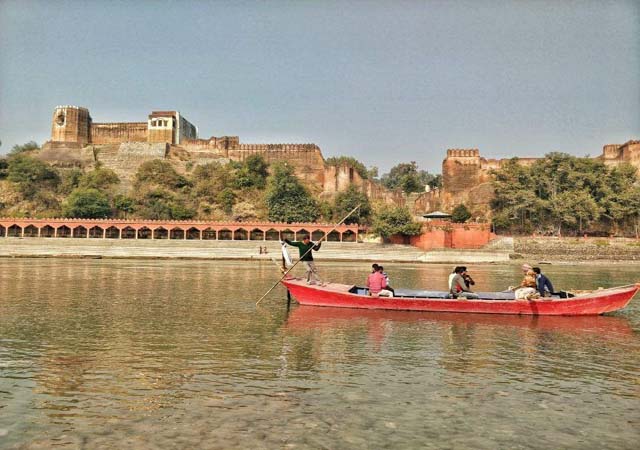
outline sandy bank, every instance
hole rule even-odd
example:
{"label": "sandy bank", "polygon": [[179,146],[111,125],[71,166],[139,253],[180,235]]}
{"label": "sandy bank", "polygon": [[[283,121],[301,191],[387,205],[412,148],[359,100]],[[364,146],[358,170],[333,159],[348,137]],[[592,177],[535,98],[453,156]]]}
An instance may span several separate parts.
{"label": "sandy bank", "polygon": [[[220,259],[267,260],[280,258],[280,244],[276,241],[223,241],[177,240],[134,240],[51,238],[0,238],[0,257],[65,257],[90,258],[204,259]],[[372,243],[351,243],[323,242],[316,259],[331,261],[364,261],[422,263],[493,263],[509,261],[509,252],[504,250],[450,250],[426,252],[413,246],[401,245],[384,245]],[[291,256],[297,256],[297,249],[289,248]],[[267,247],[267,254],[260,253],[259,247]]]}

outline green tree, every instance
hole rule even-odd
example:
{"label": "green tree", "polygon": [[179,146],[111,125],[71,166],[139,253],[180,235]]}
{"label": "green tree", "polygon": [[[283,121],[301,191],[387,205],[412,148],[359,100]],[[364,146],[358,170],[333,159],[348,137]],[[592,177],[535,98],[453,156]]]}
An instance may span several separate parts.
{"label": "green tree", "polygon": [[228,165],[224,165],[217,163],[210,163],[205,165],[199,166],[194,169],[193,176],[194,186],[191,192],[195,200],[205,200],[211,203],[217,202],[217,197],[221,191],[232,184],[234,178],[231,169]]}
{"label": "green tree", "polygon": [[232,166],[235,170],[233,181],[233,186],[238,189],[243,189],[252,188],[263,189],[266,185],[266,181],[268,174],[268,165],[262,156],[258,155],[251,155],[243,163],[233,163]]}
{"label": "green tree", "polygon": [[[369,172],[366,168],[364,164],[352,157],[348,156],[338,156],[336,157],[330,157],[325,160],[325,165],[330,166],[337,166],[346,165],[352,168],[364,179],[369,179]],[[376,176],[377,174],[377,167],[376,169]]]}
{"label": "green tree", "polygon": [[401,163],[393,167],[388,174],[384,174],[381,179],[382,184],[389,189],[400,189],[406,193],[421,192],[425,191],[425,186],[429,185],[433,188],[440,187],[441,179],[440,175],[433,175],[423,170],[419,170],[415,161],[408,163]]}
{"label": "green tree", "polygon": [[60,176],[61,180],[58,186],[58,193],[65,195],[69,195],[72,191],[78,187],[82,178],[83,174],[82,170],[75,168],[70,169],[61,171]]}
{"label": "green tree", "polygon": [[120,180],[116,173],[112,170],[107,168],[97,168],[84,174],[79,181],[79,186],[85,188],[91,188],[103,191],[107,191],[113,186],[120,183]]}
{"label": "green tree", "polygon": [[452,212],[452,222],[457,223],[463,223],[468,221],[471,217],[471,213],[465,205],[461,203],[461,204],[457,205]]}
{"label": "green tree", "polygon": [[173,189],[182,188],[189,185],[189,181],[183,176],[177,173],[174,167],[167,161],[160,159],[155,159],[143,163],[138,169],[135,176],[135,184],[138,186],[147,183],[155,184],[166,188]]}
{"label": "green tree", "polygon": [[599,202],[603,209],[603,216],[611,221],[614,234],[618,234],[627,221],[634,225],[636,215],[640,213],[640,208],[634,203],[635,194],[640,188],[637,184],[637,177],[635,167],[626,163],[615,167],[610,171],[605,182],[606,187],[605,194],[600,202]]}
{"label": "green tree", "polygon": [[107,196],[96,189],[90,188],[76,188],[69,196],[63,204],[63,213],[65,217],[76,218],[105,218],[110,216],[111,210]]}
{"label": "green tree", "polygon": [[245,160],[244,164],[249,174],[253,180],[253,186],[259,189],[264,189],[266,186],[266,182],[268,175],[268,170],[269,166],[268,164],[261,155],[251,155]]}
{"label": "green tree", "polygon": [[548,202],[536,196],[536,192],[540,190],[532,175],[532,169],[519,163],[517,157],[505,163],[500,170],[493,172],[494,178],[494,197],[490,203],[494,213],[494,224],[497,229],[516,227],[521,231],[531,231],[529,228],[540,224],[543,217],[550,215]]}
{"label": "green tree", "polygon": [[319,215],[317,202],[313,199],[307,190],[294,175],[292,168],[284,163],[272,165],[273,173],[268,179],[267,190],[265,200],[268,211],[268,219],[272,221],[280,221],[289,223],[294,222],[308,222],[315,221]]}
{"label": "green tree", "polygon": [[114,197],[114,207],[116,210],[116,214],[120,217],[126,218],[130,214],[135,211],[135,203],[133,199],[123,194],[119,194]]}
{"label": "green tree", "polygon": [[372,211],[368,197],[354,185],[350,185],[346,191],[338,193],[335,198],[334,215],[335,213],[334,219],[341,219],[358,205],[360,205],[357,211],[356,211],[345,220],[346,225],[355,223],[362,224],[368,224],[370,220]]}
{"label": "green tree", "polygon": [[216,199],[216,203],[221,206],[226,214],[231,214],[236,200],[236,195],[234,191],[230,188],[224,188],[217,194]]}
{"label": "green tree", "polygon": [[378,235],[385,239],[395,234],[406,235],[416,235],[420,234],[422,228],[421,224],[415,221],[408,208],[401,206],[383,206],[380,210],[376,211],[373,217],[373,221],[372,232]]}
{"label": "green tree", "polygon": [[166,189],[160,188],[153,188],[139,193],[136,199],[136,214],[143,219],[164,220],[170,219],[175,220],[184,220],[193,218],[196,214],[195,210],[187,205],[182,198]]}
{"label": "green tree", "polygon": [[12,156],[28,152],[35,151],[40,149],[39,145],[34,141],[30,141],[26,143],[21,145],[14,145],[10,151],[9,152],[9,156]]}
{"label": "green tree", "polygon": [[57,172],[45,163],[39,160],[23,154],[18,154],[8,159],[7,179],[16,184],[21,192],[27,197],[31,197],[40,189],[49,189],[53,190],[58,185],[60,178]]}
{"label": "green tree", "polygon": [[572,230],[577,230],[582,234],[584,227],[586,227],[593,221],[598,219],[601,211],[597,203],[588,192],[576,190],[561,192],[552,202],[553,213],[558,222],[558,230],[563,225]]}
{"label": "green tree", "polygon": [[8,174],[8,170],[9,164],[7,159],[5,158],[0,158],[0,179],[5,179]]}

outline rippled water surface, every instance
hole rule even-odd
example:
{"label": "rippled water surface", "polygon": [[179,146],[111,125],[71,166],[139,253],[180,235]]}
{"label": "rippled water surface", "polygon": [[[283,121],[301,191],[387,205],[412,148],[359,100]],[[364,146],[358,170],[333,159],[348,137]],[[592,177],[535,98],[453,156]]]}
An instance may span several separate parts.
{"label": "rippled water surface", "polygon": [[[278,286],[257,309],[254,302],[280,277],[273,263],[178,261],[0,259],[0,448],[129,448],[152,449],[187,448],[395,448],[540,448],[637,448],[640,436],[640,301],[637,297],[627,310],[608,317],[527,317],[357,310],[292,306],[287,312],[285,291]],[[612,286],[640,280],[640,266],[552,266],[543,266],[558,288]],[[450,266],[388,264],[385,268],[396,287],[444,288]],[[497,290],[520,281],[517,265],[470,266],[479,290]],[[370,266],[364,263],[318,263],[323,277],[332,281],[363,282]]]}

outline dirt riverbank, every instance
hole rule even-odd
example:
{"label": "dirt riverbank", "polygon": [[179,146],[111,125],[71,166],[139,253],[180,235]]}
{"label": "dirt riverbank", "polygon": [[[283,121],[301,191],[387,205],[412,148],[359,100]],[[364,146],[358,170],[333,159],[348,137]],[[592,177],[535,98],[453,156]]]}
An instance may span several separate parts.
{"label": "dirt riverbank", "polygon": [[[324,242],[316,258],[327,261],[369,261],[376,262],[461,264],[510,263],[522,260],[534,263],[555,263],[562,264],[586,262],[591,263],[640,263],[640,241],[595,239],[517,237],[499,239],[483,249],[445,249],[425,251],[413,246],[370,243],[350,243]],[[114,239],[33,238],[11,238],[0,238],[0,257],[16,258],[21,257],[112,258],[151,259],[216,259],[262,260],[280,259],[280,244],[276,241],[230,241]],[[290,254],[296,258],[298,252],[290,247]]]}
{"label": "dirt riverbank", "polygon": [[517,237],[514,241],[514,247],[511,259],[522,259],[538,261],[563,262],[640,262],[640,240],[613,238],[561,238]]}

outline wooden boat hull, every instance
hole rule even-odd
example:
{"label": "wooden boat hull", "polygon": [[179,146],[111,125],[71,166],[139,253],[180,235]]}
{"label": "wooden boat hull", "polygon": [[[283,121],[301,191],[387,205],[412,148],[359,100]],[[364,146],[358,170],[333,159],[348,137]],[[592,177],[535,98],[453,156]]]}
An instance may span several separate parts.
{"label": "wooden boat hull", "polygon": [[348,291],[354,286],[335,283],[329,283],[323,286],[309,285],[302,279],[288,278],[281,281],[297,302],[304,305],[350,308],[420,311],[468,313],[535,315],[597,315],[619,310],[625,308],[640,288],[640,283],[633,285],[599,290],[572,298],[548,300],[543,299],[531,300],[472,300],[398,297],[390,298],[359,295]]}

